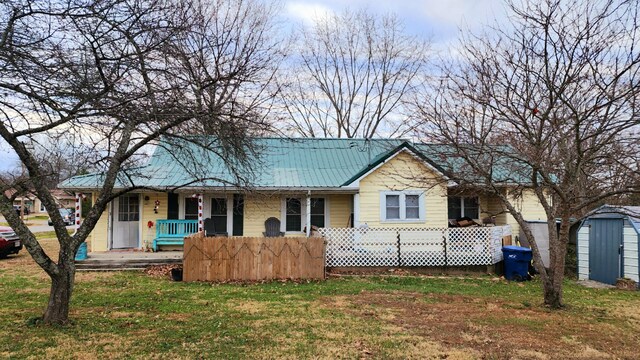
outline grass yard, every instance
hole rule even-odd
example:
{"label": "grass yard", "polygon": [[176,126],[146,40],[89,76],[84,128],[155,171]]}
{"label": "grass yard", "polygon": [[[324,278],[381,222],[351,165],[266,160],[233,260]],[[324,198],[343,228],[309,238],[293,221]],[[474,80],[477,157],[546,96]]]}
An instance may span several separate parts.
{"label": "grass yard", "polygon": [[28,219],[33,220],[48,220],[49,218],[49,216],[45,214],[43,215],[30,215],[29,214]]}
{"label": "grass yard", "polygon": [[[10,225],[6,222],[0,222],[0,226],[8,226]],[[25,225],[28,226],[32,226],[33,224],[34,223],[26,222],[25,221]]]}
{"label": "grass yard", "polygon": [[[539,283],[509,283],[490,276],[451,278],[425,277],[340,277],[317,283],[270,283],[255,285],[215,285],[200,283],[175,283],[166,278],[131,272],[109,273],[79,273],[72,305],[72,325],[62,328],[52,328],[30,325],[29,319],[40,315],[46,302],[48,289],[47,278],[33,263],[26,252],[0,262],[0,338],[0,358],[232,358],[518,358],[522,359],[581,358],[637,358],[640,335],[640,292],[587,289],[567,281],[566,294],[567,310],[553,312],[541,307]],[[56,251],[53,240],[43,240],[46,249]]]}

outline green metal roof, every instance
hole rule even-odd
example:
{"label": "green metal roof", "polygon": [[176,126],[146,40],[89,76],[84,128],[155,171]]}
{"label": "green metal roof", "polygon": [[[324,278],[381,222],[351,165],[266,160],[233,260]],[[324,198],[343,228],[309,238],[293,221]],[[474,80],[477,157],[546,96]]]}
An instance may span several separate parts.
{"label": "green metal roof", "polygon": [[[257,138],[252,141],[256,151],[247,157],[246,166],[233,162],[194,143],[182,141],[178,144],[165,141],[157,147],[147,165],[136,169],[129,170],[120,175],[115,187],[120,188],[133,186],[160,189],[170,189],[182,187],[243,187],[280,189],[285,188],[338,188],[347,185],[405,147],[442,172],[448,172],[460,167],[461,160],[445,154],[448,147],[441,145],[419,144],[412,145],[405,139],[330,139],[308,138]],[[103,179],[102,172],[73,177],[60,184],[60,188],[73,189],[95,189],[101,186]],[[208,138],[214,144],[215,138]]]}

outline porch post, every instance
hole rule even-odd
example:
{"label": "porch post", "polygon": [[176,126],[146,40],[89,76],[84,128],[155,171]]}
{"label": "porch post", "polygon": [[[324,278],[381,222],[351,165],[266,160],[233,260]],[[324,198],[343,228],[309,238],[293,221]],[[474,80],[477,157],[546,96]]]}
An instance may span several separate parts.
{"label": "porch post", "polygon": [[309,190],[306,197],[306,236],[309,237],[311,233],[311,194]]}
{"label": "porch post", "polygon": [[202,232],[203,230],[203,196],[202,192],[197,194],[198,200],[198,232]]}
{"label": "porch post", "polygon": [[81,224],[82,202],[82,194],[76,192],[75,197],[75,229],[76,233],[79,229]]}
{"label": "porch post", "polygon": [[356,228],[360,225],[360,208],[359,193],[355,193],[353,196],[353,215],[354,213],[353,220],[353,227]]}

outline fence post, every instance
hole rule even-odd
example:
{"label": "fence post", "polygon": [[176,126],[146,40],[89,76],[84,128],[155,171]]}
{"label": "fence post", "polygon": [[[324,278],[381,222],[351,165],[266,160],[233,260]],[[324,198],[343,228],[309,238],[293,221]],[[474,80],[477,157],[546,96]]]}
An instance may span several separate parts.
{"label": "fence post", "polygon": [[487,227],[487,231],[486,238],[487,245],[486,249],[488,257],[488,262],[490,266],[492,262],[493,246],[493,239],[494,227]]}
{"label": "fence post", "polygon": [[400,267],[402,266],[401,257],[401,244],[400,231],[397,231],[397,256],[398,266]]}
{"label": "fence post", "polygon": [[444,266],[446,267],[448,266],[447,247],[447,243],[446,239],[447,237],[447,233],[448,229],[445,229],[443,232],[443,242],[444,260]]}

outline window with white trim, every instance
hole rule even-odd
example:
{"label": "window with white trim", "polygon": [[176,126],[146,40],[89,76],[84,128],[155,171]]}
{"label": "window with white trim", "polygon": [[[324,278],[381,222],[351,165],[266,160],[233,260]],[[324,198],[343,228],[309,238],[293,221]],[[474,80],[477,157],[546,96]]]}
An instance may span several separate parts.
{"label": "window with white trim", "polygon": [[448,219],[456,219],[466,217],[473,219],[479,219],[479,202],[478,197],[448,197]]}
{"label": "window with white trim", "polygon": [[285,205],[285,231],[293,231],[297,232],[302,231],[302,203],[300,198],[286,198]]}
{"label": "window with white trim", "polygon": [[227,232],[227,198],[211,198],[211,219],[213,220],[216,233],[223,233]]}
{"label": "window with white trim", "polygon": [[184,206],[184,219],[187,220],[197,220],[198,218],[199,203],[197,197],[185,197]]}
{"label": "window with white trim", "polygon": [[425,221],[425,210],[424,197],[422,191],[386,191],[381,193],[381,221]]}
{"label": "window with white trim", "polygon": [[[283,202],[283,208],[282,212],[283,216],[283,227],[286,232],[302,232],[306,226],[307,213],[306,202],[306,197],[298,197],[296,198],[285,198]],[[327,199],[323,197],[311,197],[310,211],[311,225],[318,227],[327,227],[329,221],[327,211]]]}

